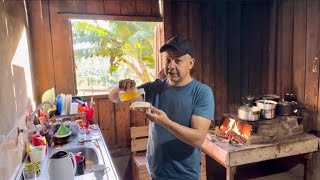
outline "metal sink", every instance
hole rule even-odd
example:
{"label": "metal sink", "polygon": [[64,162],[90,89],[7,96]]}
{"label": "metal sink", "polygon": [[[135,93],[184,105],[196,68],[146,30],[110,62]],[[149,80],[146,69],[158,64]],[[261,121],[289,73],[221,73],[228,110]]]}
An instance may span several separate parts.
{"label": "metal sink", "polygon": [[[109,180],[120,180],[116,172],[110,156],[106,145],[103,138],[100,130],[98,125],[96,129],[90,129],[90,133],[87,137],[88,141],[80,145],[77,138],[73,137],[69,143],[61,145],[48,146],[48,152],[46,156],[40,164],[41,168],[41,172],[37,179],[50,179],[49,174],[49,163],[50,159],[49,159],[52,155],[54,153],[61,150],[64,151],[71,152],[75,154],[81,152],[81,156],[85,157],[86,164],[86,168],[83,175],[75,176],[74,180],[92,179],[93,175],[92,170],[93,165],[99,164],[103,164],[111,169],[106,175]],[[22,170],[26,163],[30,162],[28,156],[26,156],[16,176],[16,179],[23,180]]]}
{"label": "metal sink", "polygon": [[99,164],[99,159],[96,150],[90,147],[75,147],[77,148],[65,149],[65,151],[75,153],[73,154],[81,153],[80,155],[84,157],[85,157],[86,168],[84,172],[84,174],[87,174],[92,172],[92,169],[93,165]]}

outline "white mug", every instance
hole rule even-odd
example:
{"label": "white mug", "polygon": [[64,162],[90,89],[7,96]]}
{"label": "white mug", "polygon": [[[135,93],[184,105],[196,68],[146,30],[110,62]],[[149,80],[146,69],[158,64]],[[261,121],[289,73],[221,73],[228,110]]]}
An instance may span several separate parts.
{"label": "white mug", "polygon": [[94,165],[92,169],[94,176],[98,179],[104,178],[103,177],[106,172],[107,174],[108,172],[110,169],[111,168],[104,166],[106,165],[100,164],[96,164],[98,165]]}

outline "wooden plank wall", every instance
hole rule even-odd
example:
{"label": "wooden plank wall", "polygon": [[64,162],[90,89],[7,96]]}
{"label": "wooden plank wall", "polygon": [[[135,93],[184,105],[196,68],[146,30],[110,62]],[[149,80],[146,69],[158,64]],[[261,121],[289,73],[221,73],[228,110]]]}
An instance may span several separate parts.
{"label": "wooden plank wall", "polygon": [[273,2],[273,7],[276,12],[274,27],[276,35],[270,34],[271,40],[275,42],[273,47],[276,55],[275,58],[276,65],[275,74],[276,83],[275,84],[275,89],[278,94],[283,95],[287,92],[290,92],[296,94],[299,102],[305,104],[307,109],[303,112],[305,130],[320,130],[320,118],[319,111],[320,107],[319,94],[319,60],[314,59],[320,57],[320,1],[316,0],[277,0]]}
{"label": "wooden plank wall", "polygon": [[207,84],[213,89],[215,96],[215,119],[220,119],[222,114],[231,112],[236,113],[238,108],[241,104],[241,97],[249,95],[260,95],[269,92],[269,41],[270,17],[272,4],[271,1],[178,1],[164,1],[164,17],[165,39],[169,39],[172,35],[179,35],[187,37],[193,42],[196,62],[194,77]]}
{"label": "wooden plank wall", "polygon": [[[27,4],[30,13],[29,15],[33,60],[35,65],[35,69],[37,96],[37,101],[39,102],[43,93],[48,89],[54,87],[57,94],[62,93],[67,93],[76,94],[75,67],[73,59],[72,36],[70,23],[68,19],[63,18],[59,13],[71,13],[97,15],[110,15],[127,16],[129,15],[143,17],[160,17],[160,7],[157,0],[138,0],[134,1],[130,0],[70,0],[66,1],[54,0],[41,0],[37,1],[29,0]],[[135,112],[130,112],[127,104],[122,105],[113,103],[104,96],[98,96],[94,98],[95,103],[95,110],[94,121],[100,125],[104,137],[113,156],[117,156],[126,154],[130,154],[130,139],[129,128],[132,126],[138,126],[147,125],[148,121],[140,115]],[[90,98],[85,100],[90,101]]]}
{"label": "wooden plank wall", "polygon": [[[100,95],[98,96],[94,96],[93,99],[95,103],[93,106],[94,108],[94,115],[93,120],[95,124],[99,124],[102,133],[110,151],[111,155],[114,157],[125,155],[127,154],[131,154],[130,146],[130,127],[135,127],[148,125],[148,121],[140,114],[134,111],[129,111],[129,104],[117,104],[113,103],[104,95]],[[83,98],[85,102],[90,103],[91,97],[87,96]]]}
{"label": "wooden plank wall", "polygon": [[57,93],[67,93],[76,94],[75,67],[73,59],[72,34],[69,20],[59,14],[64,13],[89,14],[92,15],[108,15],[129,16],[129,15],[141,17],[160,17],[160,7],[157,0],[73,0],[64,1],[56,0],[40,0],[38,1],[28,0],[27,4],[30,14],[30,29],[32,38],[33,52],[33,59],[36,64],[37,90],[37,101],[39,101],[44,91],[50,88],[54,87]]}
{"label": "wooden plank wall", "polygon": [[[251,0],[233,1],[229,0],[221,1],[171,0],[173,1],[163,1],[163,13],[164,39],[167,40],[176,34],[187,37],[193,41],[196,61],[194,77],[212,87],[215,95],[215,119],[219,120],[223,113],[236,112],[241,102],[241,97],[249,95],[258,95],[268,93],[276,93],[283,96],[285,92],[292,92],[298,95],[298,100],[308,105],[308,111],[305,116],[308,120],[309,129],[319,129],[320,123],[317,111],[320,107],[319,95],[319,71],[313,72],[312,68],[319,65],[319,61],[314,61],[314,57],[319,57],[319,33],[320,3],[316,0],[267,0],[255,1]],[[32,40],[32,50],[37,80],[38,100],[44,91],[51,87],[55,87],[58,93],[75,93],[75,85],[72,43],[69,22],[59,16],[57,12],[64,12],[84,14],[93,14],[155,16],[160,16],[158,0],[139,0],[131,1],[109,0],[81,0],[66,1],[50,0],[33,1],[28,1],[31,36]],[[128,111],[128,105],[120,105],[111,103],[106,96],[98,96],[94,98],[96,102],[95,120],[100,126],[109,147],[114,156],[130,153],[129,148],[130,142],[129,127],[145,125],[149,122],[136,113]]]}

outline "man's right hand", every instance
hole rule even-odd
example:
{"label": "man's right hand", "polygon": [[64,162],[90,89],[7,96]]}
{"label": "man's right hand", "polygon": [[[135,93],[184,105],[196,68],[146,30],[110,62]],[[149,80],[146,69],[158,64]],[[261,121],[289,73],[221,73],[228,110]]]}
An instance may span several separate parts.
{"label": "man's right hand", "polygon": [[136,86],[136,82],[133,80],[129,79],[125,79],[120,81],[119,82],[119,89],[125,91],[134,89]]}

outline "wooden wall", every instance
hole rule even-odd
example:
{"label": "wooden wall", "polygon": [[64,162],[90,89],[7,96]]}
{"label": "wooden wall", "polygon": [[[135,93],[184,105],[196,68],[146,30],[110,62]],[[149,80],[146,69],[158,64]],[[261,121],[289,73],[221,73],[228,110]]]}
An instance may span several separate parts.
{"label": "wooden wall", "polygon": [[[241,102],[241,97],[249,95],[258,95],[268,93],[275,93],[283,96],[285,92],[297,93],[299,102],[308,104],[308,112],[306,116],[307,126],[311,129],[320,130],[320,121],[317,113],[320,106],[319,95],[319,72],[312,72],[312,66],[319,66],[319,61],[314,62],[314,58],[319,56],[319,28],[320,2],[316,0],[243,0],[239,1],[227,0],[208,1],[180,0],[162,1],[163,7],[163,16],[161,16],[157,0],[94,0],[76,0],[70,1],[47,0],[35,1],[29,0],[28,5],[30,16],[30,24],[37,83],[38,99],[47,88],[55,87],[58,93],[70,93],[75,94],[75,80],[71,32],[70,25],[67,19],[73,12],[73,17],[77,16],[106,18],[123,17],[140,19],[148,17],[162,19],[164,28],[164,39],[167,40],[174,35],[182,35],[191,39],[194,45],[196,63],[194,76],[211,87],[215,95],[215,119],[220,119],[223,113],[236,112]],[[137,125],[145,125],[147,121],[128,110],[128,105],[113,104],[104,96],[95,96],[96,106],[95,122],[99,123],[109,147],[115,156],[129,153],[129,127]],[[112,15],[107,17],[102,15]]]}
{"label": "wooden wall", "polygon": [[[68,18],[73,18],[77,17],[91,19],[136,20],[161,20],[160,11],[160,7],[157,0],[70,0],[66,1],[56,0],[30,0],[26,2],[28,7],[32,45],[33,59],[35,66],[36,85],[37,95],[36,99],[39,102],[43,93],[48,89],[54,87],[57,94],[62,93],[67,93],[76,94],[75,68],[73,53],[71,27]],[[132,126],[141,126],[146,125],[147,121],[138,114],[129,111],[128,104],[115,104],[108,100],[107,95],[93,97],[96,103],[94,121],[100,125],[104,137],[113,156],[118,156],[126,154],[130,154],[130,137],[129,128]]]}
{"label": "wooden wall", "polygon": [[241,102],[241,97],[249,95],[259,95],[270,92],[268,87],[269,73],[269,55],[268,53],[270,21],[271,1],[210,1],[206,2],[182,1],[172,1],[164,3],[164,15],[165,39],[176,34],[188,37],[192,40],[194,47],[196,63],[196,68],[195,77],[210,86],[214,91],[216,107],[215,108],[215,119],[220,119],[223,113],[236,112]]}
{"label": "wooden wall", "polygon": [[282,95],[286,92],[292,92],[297,95],[298,101],[307,105],[307,112],[305,119],[305,127],[308,130],[312,129],[320,131],[320,118],[319,110],[320,108],[319,93],[320,88],[319,83],[319,60],[314,59],[320,57],[320,1],[316,0],[276,0],[273,5],[276,15],[273,19],[275,21],[274,26],[275,32],[272,46],[274,47],[275,71],[274,77],[275,81],[274,85],[277,93]]}
{"label": "wooden wall", "polygon": [[0,171],[1,179],[16,179],[16,174],[26,154],[25,146],[28,141],[28,133],[22,133],[18,134],[17,127],[22,129],[26,127],[26,115],[34,103],[33,92],[34,86],[33,79],[34,77],[32,64],[32,60],[30,56],[30,37],[28,23],[28,19],[24,2],[20,0],[13,0],[9,1],[0,1],[0,85],[0,105],[1,109],[0,114]]}
{"label": "wooden wall", "polygon": [[[130,145],[131,147],[130,141],[131,143],[130,132],[130,127],[139,126],[144,126],[148,124],[148,120],[147,120],[140,114],[134,111],[129,111],[129,104],[118,104],[112,103],[106,96],[102,96],[94,96],[95,105],[93,106],[95,110],[94,112],[94,116],[93,120],[95,124],[99,124],[101,130],[110,152],[113,157],[121,156],[122,155],[131,154]],[[91,98],[88,96],[83,98],[88,104]]]}
{"label": "wooden wall", "polygon": [[71,27],[68,18],[88,18],[110,19],[110,18],[119,20],[132,19],[142,20],[152,16],[155,19],[161,19],[160,14],[160,7],[157,0],[69,0],[65,1],[57,0],[28,0],[27,3],[30,16],[30,23],[34,56],[33,58],[35,62],[35,71],[37,78],[37,85],[38,95],[37,100],[39,101],[43,92],[48,89],[54,87],[57,93],[67,93],[76,94],[75,67],[73,53]]}

